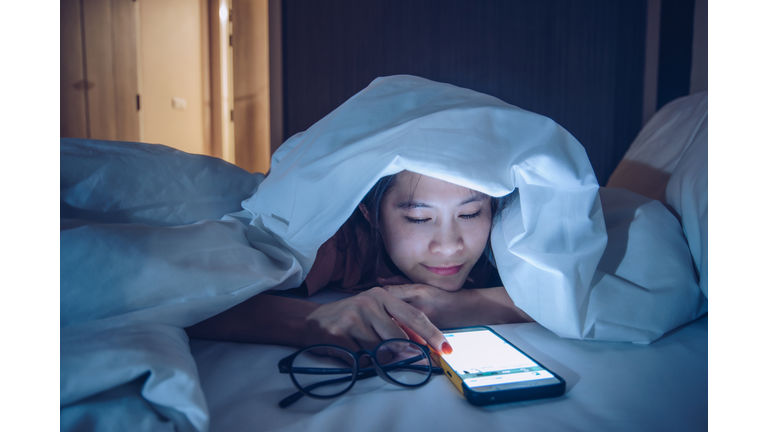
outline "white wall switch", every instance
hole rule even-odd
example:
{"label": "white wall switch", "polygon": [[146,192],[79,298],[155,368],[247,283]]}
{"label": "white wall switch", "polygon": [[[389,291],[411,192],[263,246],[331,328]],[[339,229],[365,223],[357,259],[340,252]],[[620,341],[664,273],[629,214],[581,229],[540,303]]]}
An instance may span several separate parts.
{"label": "white wall switch", "polygon": [[186,107],[186,100],[183,98],[177,97],[173,97],[172,102],[172,107],[179,110],[184,110]]}

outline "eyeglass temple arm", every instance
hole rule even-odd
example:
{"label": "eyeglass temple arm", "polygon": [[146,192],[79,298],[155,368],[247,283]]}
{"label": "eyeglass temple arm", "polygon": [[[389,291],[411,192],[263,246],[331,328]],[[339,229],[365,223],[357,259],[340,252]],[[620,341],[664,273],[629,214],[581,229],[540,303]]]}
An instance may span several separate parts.
{"label": "eyeglass temple arm", "polygon": [[[418,371],[423,371],[425,372],[431,369],[432,373],[442,373],[442,369],[434,366],[418,365],[406,365],[392,365],[382,366],[382,370],[387,371],[399,369],[404,369]],[[335,374],[342,373],[349,373],[351,370],[325,369],[294,368],[294,373],[297,373],[309,375]],[[358,372],[358,377],[361,374],[371,372],[375,373],[374,368],[366,368]]]}
{"label": "eyeglass temple arm", "polygon": [[292,360],[296,357],[296,353],[280,360],[278,363],[278,368],[280,373],[289,373],[291,368],[291,364]]}
{"label": "eyeglass temple arm", "polygon": [[[333,374],[340,374],[351,373],[353,369],[349,368],[315,368],[293,367],[293,372],[298,373],[310,375]],[[288,370],[282,371],[281,369],[281,373],[290,373],[290,366]],[[358,373],[366,370],[368,369],[358,370]]]}
{"label": "eyeglass temple arm", "polygon": [[[304,392],[298,391],[279,401],[279,406],[282,408],[286,408],[294,403],[304,396]],[[309,391],[322,386],[334,384],[341,382],[350,380],[352,377],[346,377],[319,382],[308,386],[305,390]],[[377,375],[373,369],[368,369],[359,372],[357,379],[359,380],[371,378]],[[411,365],[406,368],[425,371],[431,367],[427,366]],[[432,373],[443,373],[442,369],[437,367],[431,366]]]}
{"label": "eyeglass temple arm", "polygon": [[397,369],[407,369],[414,370],[427,371],[431,368],[432,373],[443,373],[442,368],[433,366],[419,365],[412,365],[412,363],[423,360],[425,358],[421,356],[414,356],[414,357],[400,361],[396,363],[381,366],[382,370],[387,371]]}
{"label": "eyeglass temple arm", "polygon": [[297,401],[305,395],[299,391],[298,391],[283,399],[279,402],[279,407],[281,408],[285,408],[291,405]]}
{"label": "eyeglass temple arm", "polygon": [[[329,385],[351,380],[351,376],[345,377],[315,383],[305,388],[306,391],[310,391],[322,386]],[[300,391],[298,391],[279,401],[279,406],[283,408],[287,407],[299,400],[305,394]],[[360,380],[367,379],[378,375],[376,373],[373,369],[359,372],[356,379]]]}
{"label": "eyeglass temple arm", "polygon": [[[442,369],[434,366],[411,365],[411,363],[422,360],[422,356],[414,356],[414,357],[389,365],[383,367],[384,370],[390,370],[398,368],[404,368],[425,371],[431,369],[432,373],[443,373]],[[294,372],[314,374],[349,372],[349,370],[335,369],[305,368],[294,368]],[[301,391],[297,391],[279,402],[280,408],[285,408],[291,405],[305,395]],[[346,377],[337,379],[324,381],[316,383],[304,389],[309,391],[322,386],[334,384],[339,382],[348,381],[352,377]],[[281,360],[278,365],[280,373],[289,373],[291,368],[290,363],[293,356],[290,356]],[[359,370],[357,379],[366,379],[377,375],[374,369]]]}
{"label": "eyeglass temple arm", "polygon": [[[293,367],[294,373],[313,374],[329,374],[350,373],[352,369],[348,368],[311,368]],[[415,362],[423,360],[424,356],[414,356],[414,357],[390,364],[382,367],[383,370],[390,370],[400,368],[405,368]],[[281,373],[289,373],[291,368],[290,364],[287,361],[284,365],[282,362],[279,366]],[[422,370],[428,366],[410,366],[417,370]],[[358,372],[365,372],[363,371],[374,370],[371,368],[365,368],[367,369],[362,369]]]}

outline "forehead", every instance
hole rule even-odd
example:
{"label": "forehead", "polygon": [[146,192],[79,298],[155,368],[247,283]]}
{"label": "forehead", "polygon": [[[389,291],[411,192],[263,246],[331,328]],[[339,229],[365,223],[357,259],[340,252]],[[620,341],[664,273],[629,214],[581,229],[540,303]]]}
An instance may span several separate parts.
{"label": "forehead", "polygon": [[394,186],[386,198],[386,200],[397,205],[400,203],[421,203],[435,205],[459,205],[470,199],[485,199],[487,196],[474,190],[431,177],[407,171],[403,171],[398,175]]}

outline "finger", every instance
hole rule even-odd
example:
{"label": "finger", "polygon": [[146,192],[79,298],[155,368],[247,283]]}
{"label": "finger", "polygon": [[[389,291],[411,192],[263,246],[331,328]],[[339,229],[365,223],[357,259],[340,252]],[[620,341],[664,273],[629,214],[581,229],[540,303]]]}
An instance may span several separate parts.
{"label": "finger", "polygon": [[404,286],[402,285],[386,285],[382,287],[388,292],[397,298],[406,301],[409,297],[407,288],[409,285]]}
{"label": "finger", "polygon": [[399,338],[408,338],[407,334],[398,326],[387,312],[382,302],[386,299],[400,302],[380,288],[374,288],[364,294],[359,295],[357,299],[360,308],[360,312],[357,316],[363,320],[355,325],[347,325],[352,336],[366,349],[373,349],[379,343],[384,340]]}
{"label": "finger", "polygon": [[407,303],[393,297],[384,299],[384,306],[388,314],[395,318],[399,323],[404,325],[412,330],[416,334],[423,338],[432,348],[441,353],[448,354],[452,353],[452,348],[441,331],[431,323],[424,313]]}
{"label": "finger", "polygon": [[411,303],[418,302],[420,298],[420,293],[417,287],[423,287],[423,284],[408,284],[404,285],[389,285],[382,287],[385,290],[390,293],[397,298],[406,302]]}
{"label": "finger", "polygon": [[398,341],[389,341],[381,346],[375,353],[375,357],[381,365],[385,365],[402,360],[414,357],[417,353],[417,349],[414,347],[413,342],[407,342],[396,340]]}
{"label": "finger", "polygon": [[[393,355],[385,350],[378,349],[380,350],[373,351],[381,345],[382,341],[390,338],[381,338],[372,326],[369,330],[360,334],[365,334],[364,339],[356,339],[357,343],[362,347],[360,348],[374,353],[374,355],[379,362],[384,364],[390,360]],[[362,356],[359,360],[360,368],[366,368],[371,366],[370,359],[368,356]]]}
{"label": "finger", "polygon": [[408,339],[407,333],[398,325],[394,319],[382,310],[382,314],[372,317],[371,324],[374,330],[381,340],[396,339]]}
{"label": "finger", "polygon": [[386,285],[399,285],[412,284],[412,281],[402,276],[397,275],[395,276],[385,278],[381,277],[377,278],[379,285],[383,286]]}
{"label": "finger", "polygon": [[339,360],[345,364],[350,367],[354,365],[354,357],[350,355],[349,351],[338,348],[332,347],[319,347],[311,350],[310,353],[313,355],[324,357],[332,357]]}
{"label": "finger", "polygon": [[387,337],[382,337],[372,324],[350,330],[350,335],[355,341],[360,348],[358,349],[372,350],[382,342]]}
{"label": "finger", "polygon": [[395,321],[407,335],[409,340],[411,340],[424,345],[428,343],[420,336],[415,332],[408,327],[399,322]]}

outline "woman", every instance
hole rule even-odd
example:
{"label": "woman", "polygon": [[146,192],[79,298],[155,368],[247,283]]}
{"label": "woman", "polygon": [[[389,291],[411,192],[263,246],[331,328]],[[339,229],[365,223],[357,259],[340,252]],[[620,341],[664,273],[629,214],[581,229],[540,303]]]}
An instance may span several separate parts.
{"label": "woman", "polygon": [[[408,336],[422,339],[438,350],[446,342],[437,327],[528,321],[532,319],[509,294],[514,289],[523,303],[540,303],[547,290],[558,291],[560,307],[539,319],[580,334],[578,310],[572,306],[586,293],[565,288],[588,285],[605,245],[605,228],[599,208],[598,186],[584,149],[573,137],[549,119],[513,107],[487,95],[415,77],[397,76],[379,79],[302,134],[290,138],[274,155],[270,172],[255,194],[243,203],[250,244],[266,252],[265,244],[290,250],[290,256],[274,255],[288,266],[302,268],[301,276],[278,288],[294,288],[303,282],[309,295],[336,280],[344,288],[371,288],[350,298],[324,305],[298,299],[259,295],[222,314],[188,329],[189,336],[302,346],[323,342],[336,343],[352,349],[371,348],[383,339]],[[489,257],[494,256],[506,275],[504,287],[498,279],[489,286],[480,273],[493,269]],[[492,220],[498,209],[508,213],[497,221],[492,242]],[[497,205],[501,197],[507,197],[508,208]],[[465,285],[490,289],[468,290]]]}
{"label": "woman", "polygon": [[[678,221],[661,204],[621,190],[600,190],[584,149],[571,135],[551,120],[473,91],[410,76],[380,78],[307,130],[290,138],[274,153],[269,175],[249,173],[219,159],[183,153],[163,146],[61,138],[60,148],[60,355],[62,416],[72,424],[96,410],[115,424],[159,412],[179,425],[191,424],[201,431],[207,427],[207,409],[187,336],[232,339],[301,346],[322,342],[368,348],[381,339],[406,336],[450,352],[438,327],[533,320],[564,338],[648,342],[706,312],[708,302],[697,285],[689,250]],[[327,305],[264,293],[304,286],[309,296],[324,286],[340,287],[356,295]],[[135,402],[94,400],[114,397],[109,390],[128,387]]]}
{"label": "woman", "polygon": [[[371,346],[382,339],[417,335],[438,350],[445,341],[437,327],[534,320],[564,338],[649,342],[706,311],[707,303],[697,285],[688,248],[678,222],[662,205],[622,191],[600,190],[584,148],[566,131],[548,118],[519,109],[490,96],[412,76],[381,77],[304,132],[291,137],[274,154],[268,176],[247,173],[223,161],[155,146],[61,139],[61,327],[102,320],[161,323],[189,329],[190,336],[298,345],[332,341],[352,348]],[[308,296],[328,285],[357,294],[342,301],[321,305],[301,299],[272,296],[264,292],[292,289],[304,285]]]}
{"label": "woman", "polygon": [[500,284],[484,290],[463,289],[466,285],[487,287],[491,270],[498,282],[498,274],[485,256],[490,240],[491,225],[499,206],[499,199],[433,178],[405,171],[381,179],[367,195],[354,214],[333,238],[323,244],[303,286],[311,294],[329,284],[348,291],[364,291],[348,299],[326,304],[317,304],[306,300],[261,294],[221,314],[187,329],[189,337],[305,346],[317,343],[333,343],[355,350],[373,348],[383,340],[394,338],[411,338],[448,352],[452,349],[436,328],[531,321],[530,317],[517,307]]}

